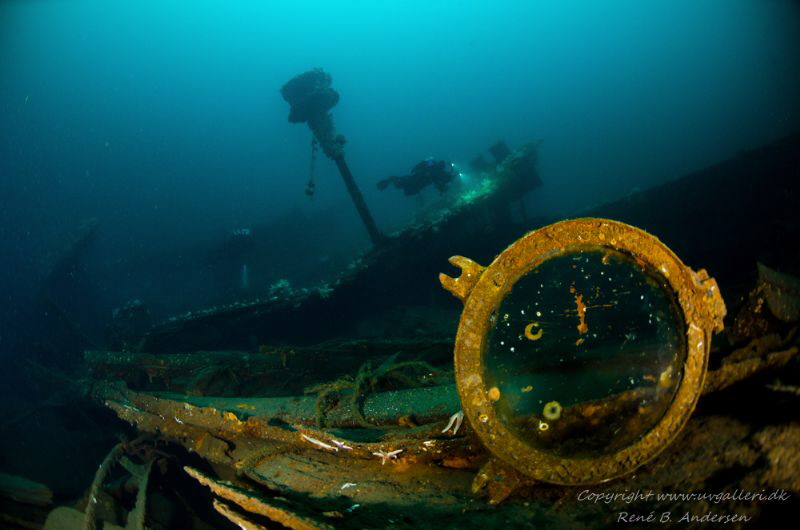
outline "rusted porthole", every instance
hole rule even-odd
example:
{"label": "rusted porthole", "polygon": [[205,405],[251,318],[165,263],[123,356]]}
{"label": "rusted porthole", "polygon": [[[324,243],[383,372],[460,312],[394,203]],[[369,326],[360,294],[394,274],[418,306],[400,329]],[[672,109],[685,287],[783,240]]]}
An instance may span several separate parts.
{"label": "rusted porthole", "polygon": [[711,333],[721,330],[725,309],[715,281],[703,271],[693,272],[656,238],[634,227],[604,219],[580,219],[562,222],[529,233],[506,249],[486,268],[458,255],[449,261],[463,270],[460,278],[440,277],[443,286],[465,302],[455,346],[456,381],[464,413],[490,453],[530,478],[558,484],[592,484],[626,474],[658,454],[676,436],[692,412],[703,385]]}

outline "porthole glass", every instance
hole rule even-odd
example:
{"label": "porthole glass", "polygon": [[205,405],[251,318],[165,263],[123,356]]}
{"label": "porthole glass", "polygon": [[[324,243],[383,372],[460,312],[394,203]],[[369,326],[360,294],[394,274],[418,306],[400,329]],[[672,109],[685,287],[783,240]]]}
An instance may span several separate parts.
{"label": "porthole glass", "polygon": [[537,449],[565,457],[591,457],[615,452],[637,440],[660,420],[674,397],[686,357],[685,326],[677,302],[659,273],[621,252],[603,247],[585,246],[545,261],[520,279],[506,296],[493,316],[484,359],[486,391],[499,420],[520,439]]}

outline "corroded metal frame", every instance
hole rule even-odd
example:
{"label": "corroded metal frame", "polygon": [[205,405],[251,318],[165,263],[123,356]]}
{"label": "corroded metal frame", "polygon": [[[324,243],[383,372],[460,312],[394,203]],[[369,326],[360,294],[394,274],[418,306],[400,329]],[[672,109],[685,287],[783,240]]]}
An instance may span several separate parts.
{"label": "corroded metal frame", "polygon": [[[586,218],[560,222],[529,233],[508,247],[486,268],[464,257],[454,256],[449,261],[463,271],[457,279],[440,274],[441,284],[464,303],[455,344],[455,375],[459,395],[465,415],[486,448],[498,459],[535,480],[564,485],[576,485],[600,483],[629,473],[661,452],[680,432],[694,409],[703,387],[712,332],[722,331],[725,306],[716,283],[703,269],[696,272],[685,266],[675,254],[655,237],[639,229],[619,222],[602,219]],[[592,458],[568,459],[537,450],[517,438],[496,416],[483,378],[484,357],[491,316],[518,280],[545,261],[588,245],[594,245],[626,253],[643,266],[659,272],[674,294],[685,320],[687,355],[675,397],[661,420],[635,443],[615,453]]]}

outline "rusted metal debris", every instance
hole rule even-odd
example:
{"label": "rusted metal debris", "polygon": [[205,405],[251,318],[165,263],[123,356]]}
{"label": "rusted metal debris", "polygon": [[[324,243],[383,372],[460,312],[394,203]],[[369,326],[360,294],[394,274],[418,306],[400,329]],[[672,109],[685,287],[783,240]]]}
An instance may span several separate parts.
{"label": "rusted metal debris", "polygon": [[783,322],[797,322],[800,318],[800,280],[794,276],[776,271],[758,262],[758,283],[756,289],[762,291],[770,312],[778,319]]}
{"label": "rusted metal debris", "polygon": [[[190,404],[193,398],[176,396],[168,399],[129,390],[123,386],[101,383],[95,386],[94,396],[141,431],[152,433],[181,444],[212,462],[224,465],[238,474],[284,494],[303,491],[328,498],[337,497],[336,484],[340,487],[349,482],[357,483],[355,476],[364,481],[377,472],[402,469],[406,472],[441,475],[436,491],[458,491],[452,502],[468,502],[464,493],[476,475],[474,487],[490,486],[488,492],[491,502],[499,502],[515,490],[509,483],[530,484],[529,480],[482,482],[475,473],[488,454],[466,425],[455,435],[443,432],[449,410],[439,409],[439,421],[424,423],[416,427],[401,426],[402,410],[395,410],[394,426],[387,424],[366,435],[369,441],[354,441],[347,430],[321,430],[308,425],[313,415],[313,398],[278,398],[284,407],[293,402],[306,403],[294,409],[295,415],[277,413],[280,407],[262,404],[258,399],[231,399],[209,398],[205,406]],[[775,366],[770,353],[761,355],[741,358],[739,353],[722,367],[708,372],[706,394]],[[317,474],[330,475],[328,479],[312,482],[291,480],[295,473],[305,476],[303,466],[312,466]],[[408,403],[427,401],[435,388],[405,390]],[[399,400],[397,391],[384,396],[374,396],[376,410]],[[408,497],[404,484],[381,489],[382,495]],[[798,354],[795,346],[789,353],[777,353],[784,362]],[[783,342],[760,341],[761,348],[785,346]],[[288,470],[283,480],[276,480],[273,471]]]}
{"label": "rusted metal debris", "polygon": [[[255,494],[215,480],[192,468],[186,466],[185,471],[203,485],[208,487],[216,495],[237,505],[248,512],[260,515],[293,530],[329,530],[335,527],[323,522],[296,513],[289,507],[287,502],[279,499],[268,500]],[[227,505],[215,500],[214,505],[218,511],[243,528],[260,529],[265,527],[249,521],[242,515],[235,512]]]}
{"label": "rusted metal debris", "polygon": [[769,335],[754,339],[745,346],[734,351],[730,355],[723,359],[720,367],[715,370],[709,371],[703,390],[704,394],[715,392],[726,388],[757,373],[784,366],[797,357],[798,352],[797,337],[797,328],[795,327],[783,338],[776,334]]}
{"label": "rusted metal debris", "polygon": [[[186,471],[220,497],[237,505],[250,515],[217,501],[216,510],[244,527],[259,528],[259,515],[293,528],[311,528],[371,526],[402,515],[407,507],[427,507],[418,514],[430,518],[432,513],[455,520],[477,501],[473,494],[485,492],[491,505],[511,498],[536,499],[539,508],[522,510],[518,502],[505,503],[501,509],[511,518],[542,517],[554,496],[578,515],[588,510],[568,496],[570,490],[539,484],[510,465],[490,457],[485,444],[466,422],[458,429],[448,419],[460,406],[452,384],[371,392],[362,399],[350,399],[361,388],[358,374],[371,374],[355,361],[374,346],[371,353],[384,352],[387,366],[395,360],[392,350],[438,355],[447,354],[449,342],[437,344],[366,341],[362,343],[331,343],[299,349],[283,347],[243,356],[238,352],[203,352],[194,356],[91,352],[86,355],[96,380],[91,395],[139,430],[179,444],[214,464],[219,472],[236,483],[235,487],[194,471]],[[743,326],[746,347],[714,351],[714,362],[706,374],[702,395],[711,395],[757,374],[791,363],[798,355],[797,328],[782,320],[781,332],[754,337],[754,327]],[[730,464],[701,456],[704,425],[715,424],[733,432],[746,431],[764,442],[767,430],[746,427],[726,417],[711,418],[691,417],[673,446],[625,480],[648,480],[664,489],[685,480],[693,485]],[[710,329],[720,329],[725,308],[713,283],[703,271],[684,274],[667,254],[655,247],[654,256],[641,257],[643,265],[652,260],[671,281],[699,334],[694,345],[700,351],[710,347]],[[746,464],[755,470],[747,479],[759,484],[796,486],[777,468],[794,441],[791,429],[775,444],[762,443],[763,462],[743,449],[736,465]],[[590,416],[601,424],[617,410],[641,399],[646,385],[608,398],[615,405],[599,409],[589,402],[564,413],[564,424]],[[318,395],[301,396],[297,385],[275,389],[275,382],[298,368],[299,357],[328,364],[322,370],[304,374],[303,384],[317,383]],[[443,279],[453,292],[465,300],[487,270],[463,258],[456,261],[464,269],[459,279]],[[597,230],[597,220],[586,220],[586,238],[592,233],[636,246],[636,234]],[[219,387],[271,389],[272,396],[228,396],[215,391]],[[663,464],[685,458],[697,459],[676,474],[691,473],[682,479]],[[744,306],[772,317],[772,304]],[[325,387],[322,374],[349,383]],[[545,238],[545,243],[560,248],[558,234]],[[321,405],[327,428],[320,428]],[[122,376],[128,384],[107,381]],[[684,369],[695,381],[703,378]],[[215,385],[201,381],[222,378]],[[355,347],[358,354],[344,361]],[[293,395],[279,395],[293,389]]]}
{"label": "rusted metal debris", "polygon": [[84,358],[91,371],[99,378],[123,380],[132,388],[144,390],[160,390],[196,396],[237,396],[250,395],[287,396],[301,394],[305,388],[342,375],[355,373],[364,362],[364,358],[379,359],[395,355],[403,359],[413,359],[441,365],[451,365],[452,341],[448,339],[393,339],[351,340],[339,339],[312,346],[261,345],[254,351],[199,351],[192,353],[161,355],[156,354],[107,351],[86,351]]}
{"label": "rusted metal debris", "polygon": [[[182,445],[214,465],[219,475],[233,482],[231,486],[207,475],[193,475],[220,496],[215,509],[244,527],[265,526],[261,516],[288,526],[307,524],[307,528],[388,526],[412,527],[424,524],[478,524],[482,517],[494,517],[482,495],[499,510],[502,516],[521,525],[539,523],[574,527],[579,520],[609,518],[608,511],[575,500],[576,489],[539,484],[490,458],[484,446],[466,422],[454,433],[447,420],[460,407],[453,384],[371,393],[364,398],[360,412],[374,427],[360,429],[345,394],[338,396],[325,416],[329,427],[320,429],[315,422],[317,396],[301,395],[263,397],[187,395],[184,391],[203,361],[212,360],[220,371],[226,364],[233,381],[249,372],[284,370],[278,354],[254,363],[239,363],[236,353],[210,352],[194,361],[188,356],[123,354],[94,352],[89,357],[95,379],[92,395],[141,432]],[[691,417],[676,442],[661,455],[620,482],[595,487],[594,492],[611,492],[636,486],[664,491],[676,489],[702,490],[705,481],[731,466],[742,466],[750,470],[740,484],[755,488],[781,487],[800,494],[789,468],[797,431],[790,424],[778,433],[779,426],[752,426],[734,417],[707,412]],[[783,333],[751,338],[745,347],[714,350],[715,360],[707,373],[700,403],[740,382],[782,366],[796,366],[798,332],[789,324]],[[729,508],[757,516],[761,510],[728,503]],[[342,343],[328,343],[329,352],[344,353],[349,347]],[[122,374],[131,385],[141,384],[137,391],[120,382],[110,382]],[[325,345],[315,355],[310,347],[302,353],[325,359]],[[769,400],[785,395],[762,386]],[[392,351],[391,340],[380,344],[383,352]],[[729,441],[726,447],[715,443],[721,437]],[[708,428],[716,434],[708,442]],[[238,495],[246,507],[232,500]],[[761,440],[754,447],[747,440]],[[697,507],[678,503],[687,510]],[[351,363],[351,374],[359,369]]]}
{"label": "rusted metal debris", "polygon": [[46,506],[52,504],[53,493],[47,486],[23,477],[12,475],[5,473],[0,473],[0,496],[7,497],[15,501],[40,506]]}
{"label": "rusted metal debris", "polygon": [[796,322],[800,319],[800,280],[793,276],[775,271],[758,262],[758,279],[756,285],[747,295],[744,302],[733,320],[728,337],[730,344],[739,345],[746,341],[776,333],[785,333],[786,324]]}

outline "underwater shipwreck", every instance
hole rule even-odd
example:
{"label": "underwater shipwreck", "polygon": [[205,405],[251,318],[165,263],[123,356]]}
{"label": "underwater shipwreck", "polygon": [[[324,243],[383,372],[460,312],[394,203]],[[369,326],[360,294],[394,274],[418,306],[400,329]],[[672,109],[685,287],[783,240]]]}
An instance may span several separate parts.
{"label": "underwater shipwreck", "polygon": [[[516,527],[597,528],[623,523],[647,524],[649,515],[674,524],[730,523],[735,527],[781,520],[798,508],[800,489],[800,367],[798,361],[800,306],[800,238],[796,212],[800,174],[800,135],[789,137],[660,186],[640,191],[567,220],[530,216],[521,200],[547,180],[538,176],[536,141],[510,150],[499,143],[490,162],[482,160],[479,184],[430,210],[396,234],[380,234],[347,166],[342,135],[337,135],[330,112],[338,99],[324,74],[313,70],[283,87],[295,123],[307,123],[323,152],[337,164],[373,246],[317,289],[278,288],[261,297],[179,315],[153,325],[141,326],[142,305],[130,304],[115,314],[113,339],[105,349],[85,349],[78,378],[64,375],[60,367],[28,363],[26,373],[53,389],[57,404],[96,410],[86,422],[125,424],[130,436],[108,448],[79,501],[56,503],[48,485],[15,474],[2,475],[2,521],[17,528],[479,528]],[[23,432],[42,410],[17,416],[7,412],[2,436]],[[91,236],[91,225],[59,256],[62,263],[80,261],[80,246]]]}

